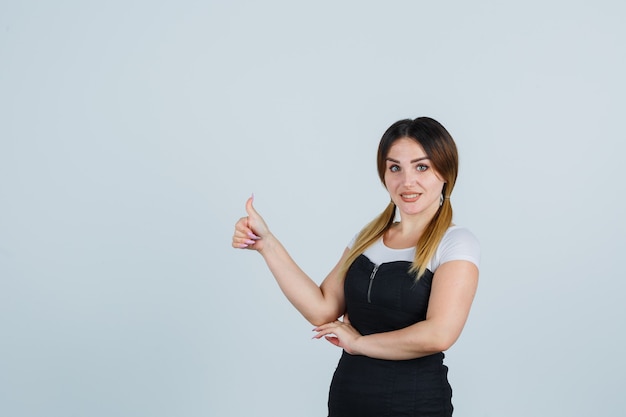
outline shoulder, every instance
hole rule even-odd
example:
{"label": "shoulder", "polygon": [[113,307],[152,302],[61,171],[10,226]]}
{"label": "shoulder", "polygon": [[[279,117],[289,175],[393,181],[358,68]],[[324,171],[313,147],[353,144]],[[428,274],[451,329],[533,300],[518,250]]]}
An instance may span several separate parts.
{"label": "shoulder", "polygon": [[444,235],[431,262],[435,270],[442,263],[454,260],[464,260],[474,263],[478,268],[480,263],[480,244],[477,238],[468,228],[459,226],[451,226]]}
{"label": "shoulder", "polygon": [[478,240],[476,237],[468,228],[454,225],[448,228],[442,239],[442,244],[446,243],[448,244],[452,243],[457,244],[480,245]]}

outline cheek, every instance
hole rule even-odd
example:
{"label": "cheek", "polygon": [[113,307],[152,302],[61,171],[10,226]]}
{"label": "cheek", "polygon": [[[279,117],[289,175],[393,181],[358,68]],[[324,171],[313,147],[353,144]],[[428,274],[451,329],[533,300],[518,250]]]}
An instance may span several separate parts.
{"label": "cheek", "polygon": [[434,175],[430,177],[426,183],[429,184],[426,186],[434,191],[442,192],[445,183],[439,178]]}
{"label": "cheek", "polygon": [[387,190],[389,190],[395,188],[397,180],[394,180],[394,176],[390,175],[386,175],[385,178],[384,185]]}

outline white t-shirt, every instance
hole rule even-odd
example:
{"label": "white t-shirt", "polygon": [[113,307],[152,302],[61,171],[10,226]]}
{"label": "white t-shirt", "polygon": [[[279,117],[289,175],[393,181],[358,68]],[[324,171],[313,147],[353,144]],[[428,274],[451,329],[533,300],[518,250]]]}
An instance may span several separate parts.
{"label": "white t-shirt", "polygon": [[[439,266],[446,262],[454,260],[465,260],[473,263],[479,268],[480,256],[480,244],[474,235],[466,228],[458,226],[451,226],[444,235],[436,251],[427,266],[427,269],[434,273]],[[377,265],[390,262],[399,261],[404,261],[413,262],[416,252],[416,247],[401,249],[393,249],[386,246],[381,237],[369,247],[363,253],[370,261]],[[357,236],[355,236],[348,245],[350,249],[355,242]]]}

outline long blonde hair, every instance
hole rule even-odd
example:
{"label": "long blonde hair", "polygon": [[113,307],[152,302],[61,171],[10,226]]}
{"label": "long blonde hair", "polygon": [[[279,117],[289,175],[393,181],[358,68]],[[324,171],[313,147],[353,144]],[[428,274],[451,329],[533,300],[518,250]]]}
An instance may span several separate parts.
{"label": "long blonde hair", "polygon": [[[377,167],[380,180],[385,185],[384,177],[386,168],[386,158],[393,143],[398,139],[407,138],[414,140],[421,145],[436,171],[445,182],[442,191],[442,203],[417,242],[416,253],[410,271],[415,274],[418,281],[426,271],[428,263],[433,256],[446,231],[452,223],[453,212],[450,200],[450,196],[454,187],[458,172],[458,152],[454,141],[448,131],[436,120],[426,117],[421,117],[413,120],[409,119],[401,120],[391,125],[383,135],[379,144],[377,155]],[[394,222],[396,210],[395,204],[391,201],[384,211],[361,230],[350,250],[347,258],[341,269],[342,277],[347,272],[350,266],[367,248],[384,235]]]}

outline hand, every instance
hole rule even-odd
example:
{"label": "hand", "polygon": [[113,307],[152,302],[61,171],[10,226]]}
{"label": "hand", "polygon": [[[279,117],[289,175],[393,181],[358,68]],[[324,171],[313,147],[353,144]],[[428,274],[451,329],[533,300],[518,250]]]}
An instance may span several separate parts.
{"label": "hand", "polygon": [[253,206],[254,197],[252,196],[246,201],[246,211],[248,215],[242,218],[237,221],[232,241],[232,247],[240,249],[251,249],[261,251],[263,247],[263,239],[269,236],[270,232],[264,220],[256,211]]}
{"label": "hand", "polygon": [[316,327],[314,331],[318,332],[314,337],[315,339],[319,339],[323,336],[331,343],[342,348],[349,354],[359,354],[356,350],[356,342],[363,336],[351,325],[347,313],[343,317],[343,321],[339,320]]}

